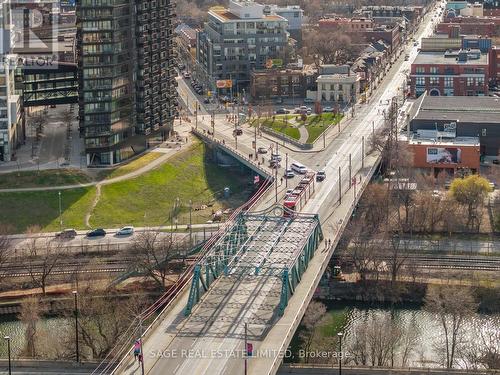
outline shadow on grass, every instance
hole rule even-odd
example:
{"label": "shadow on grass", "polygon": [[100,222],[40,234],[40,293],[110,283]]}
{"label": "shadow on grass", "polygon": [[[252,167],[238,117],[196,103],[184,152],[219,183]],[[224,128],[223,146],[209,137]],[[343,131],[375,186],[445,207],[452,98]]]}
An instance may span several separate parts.
{"label": "shadow on grass", "polygon": [[[10,226],[12,233],[20,233],[25,232],[28,227],[35,225],[40,226],[43,231],[58,231],[60,227],[59,222],[59,196],[58,191],[42,191],[38,192],[28,192],[0,193],[0,205],[2,214],[0,216],[0,224]],[[84,222],[85,218],[85,214],[90,206],[92,200],[95,193],[95,187],[71,189],[61,191],[61,203],[63,227],[81,229],[85,228]]]}

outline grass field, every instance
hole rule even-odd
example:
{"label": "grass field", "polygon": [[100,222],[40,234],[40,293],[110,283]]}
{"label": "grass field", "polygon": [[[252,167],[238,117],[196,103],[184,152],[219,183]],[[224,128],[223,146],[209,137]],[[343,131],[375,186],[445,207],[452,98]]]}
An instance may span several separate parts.
{"label": "grass field", "polygon": [[23,171],[4,174],[0,174],[0,189],[15,188],[40,187],[66,185],[81,184],[91,182],[92,178],[83,172],[75,169],[51,169],[53,170],[30,171]]}
{"label": "grass field", "polygon": [[[91,217],[91,226],[115,226],[130,224],[137,226],[160,225],[170,224],[174,205],[180,207],[175,211],[179,224],[189,223],[189,199],[194,207],[192,213],[193,223],[203,223],[211,218],[212,210],[237,206],[247,198],[250,192],[245,190],[251,176],[243,174],[238,171],[228,171],[208,162],[204,144],[195,144],[188,152],[184,152],[171,159],[160,167],[137,178],[103,186],[101,192],[101,197]],[[234,195],[228,200],[222,199],[222,189],[226,186],[230,188]],[[208,207],[203,210],[195,210],[203,205]],[[175,201],[179,198],[178,205]]]}
{"label": "grass field", "polygon": [[[2,215],[0,215],[0,224],[10,226],[10,231],[14,233],[20,233],[25,231],[29,227],[33,225],[39,225],[43,231],[55,231],[59,230],[59,204],[58,191],[45,191],[41,192],[28,192],[0,193],[0,204]],[[85,213],[90,209],[93,198],[95,195],[95,187],[83,188],[64,190],[61,191],[61,199],[63,226],[66,228],[84,228]]]}
{"label": "grass field", "polygon": [[143,167],[162,156],[164,154],[157,152],[150,152],[126,164],[122,165],[115,169],[102,171],[98,174],[98,178],[101,179],[107,178],[107,179],[119,177],[138,170]]}
{"label": "grass field", "polygon": [[[276,115],[274,121],[272,118],[266,119],[261,119],[261,126],[264,126],[270,128],[275,131],[286,135],[294,139],[299,140],[300,138],[300,133],[298,129],[285,122],[285,118],[288,120],[294,117],[290,115]],[[258,123],[254,122],[254,126]]]}
{"label": "grass field", "polygon": [[318,137],[322,135],[325,130],[332,124],[337,124],[342,119],[342,115],[335,115],[331,113],[325,113],[321,115],[315,115],[309,116],[305,124],[309,135],[308,138],[307,143],[313,143]]}
{"label": "grass field", "polygon": [[[227,169],[221,168],[210,162],[204,144],[198,143],[185,151],[171,158],[156,169],[136,178],[103,186],[99,200],[91,216],[90,223],[92,227],[116,227],[127,224],[138,226],[157,225],[168,225],[175,202],[179,197],[179,208],[175,211],[179,224],[189,223],[189,200],[192,200],[192,213],[193,223],[203,223],[210,219],[214,210],[236,207],[248,198],[251,193],[248,183],[252,178],[252,174],[238,169]],[[43,231],[59,231],[59,204],[57,191],[0,193],[0,205],[1,209],[0,224],[12,225],[11,232],[16,233],[24,232],[30,225],[39,225]],[[92,207],[92,202],[96,194],[96,187],[62,190],[63,226],[67,228],[85,229],[85,217]],[[225,186],[230,187],[232,193],[229,199],[222,198],[222,191]]]}

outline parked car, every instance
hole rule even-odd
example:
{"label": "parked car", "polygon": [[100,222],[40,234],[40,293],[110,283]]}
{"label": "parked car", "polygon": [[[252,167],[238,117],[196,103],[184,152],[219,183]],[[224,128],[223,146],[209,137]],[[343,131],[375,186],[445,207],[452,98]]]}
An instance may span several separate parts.
{"label": "parked car", "polygon": [[316,175],[316,181],[320,182],[326,179],[326,172],[324,171],[318,171]]}
{"label": "parked car", "polygon": [[62,231],[55,234],[55,237],[59,239],[72,239],[76,237],[77,235],[77,233],[75,229],[66,229]]}
{"label": "parked car", "polygon": [[303,102],[306,103],[313,103],[316,101],[313,99],[309,98],[305,98]]}
{"label": "parked car", "polygon": [[106,236],[106,231],[103,229],[102,228],[98,228],[88,232],[86,235],[88,237],[101,237]]}
{"label": "parked car", "polygon": [[209,104],[210,103],[210,99],[208,98],[204,98],[204,104]]}
{"label": "parked car", "polygon": [[262,147],[259,147],[258,149],[258,153],[261,154],[266,154],[268,152],[266,148]]}
{"label": "parked car", "polygon": [[183,75],[184,78],[187,79],[191,79],[191,76],[189,72],[184,72]]}
{"label": "parked car", "polygon": [[132,226],[127,226],[123,227],[119,230],[116,233],[117,237],[118,236],[132,235],[134,232],[134,227]]}
{"label": "parked car", "polygon": [[294,114],[300,114],[301,113],[301,109],[298,107],[294,109]]}
{"label": "parked car", "polygon": [[327,113],[331,113],[334,112],[334,108],[332,107],[325,107],[324,109],[323,107],[323,112]]}
{"label": "parked car", "polygon": [[312,113],[312,109],[308,108],[306,111],[307,116],[308,115],[311,115]]}
{"label": "parked car", "polygon": [[181,70],[181,71],[185,69],[187,67],[183,64],[179,64],[181,65],[178,65],[179,70]]}
{"label": "parked car", "polygon": [[281,108],[277,110],[276,113],[277,114],[289,114],[290,112],[291,111],[285,108]]}
{"label": "parked car", "polygon": [[295,174],[291,169],[287,169],[284,174],[284,177],[287,178],[292,178],[296,175]]}

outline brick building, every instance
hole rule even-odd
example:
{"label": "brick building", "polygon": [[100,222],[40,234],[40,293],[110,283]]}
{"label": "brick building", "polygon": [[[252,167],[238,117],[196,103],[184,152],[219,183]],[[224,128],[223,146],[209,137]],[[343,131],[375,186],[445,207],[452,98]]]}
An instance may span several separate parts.
{"label": "brick building", "polygon": [[500,47],[496,46],[494,46],[490,51],[490,65],[489,63],[490,68],[489,72],[490,78],[493,82],[497,84],[500,83]]}
{"label": "brick building", "polygon": [[414,166],[420,168],[430,168],[436,173],[443,170],[452,173],[461,168],[467,168],[475,171],[479,169],[481,157],[497,159],[500,145],[500,102],[497,98],[487,97],[476,97],[472,98],[458,97],[429,97],[424,93],[414,104],[410,112],[410,122],[407,137],[414,156]]}
{"label": "brick building", "polygon": [[461,51],[433,52],[420,52],[415,59],[411,67],[410,79],[411,93],[412,97],[418,97],[426,91],[432,96],[483,96],[488,94],[489,67],[488,62],[488,54],[483,54],[478,50],[469,50],[471,51],[459,50]]}
{"label": "brick building", "polygon": [[252,71],[250,75],[250,94],[254,102],[266,101],[281,98],[281,99],[304,98],[307,90],[316,90],[316,80],[318,72],[309,67],[300,70],[296,69],[273,69],[256,71]]}

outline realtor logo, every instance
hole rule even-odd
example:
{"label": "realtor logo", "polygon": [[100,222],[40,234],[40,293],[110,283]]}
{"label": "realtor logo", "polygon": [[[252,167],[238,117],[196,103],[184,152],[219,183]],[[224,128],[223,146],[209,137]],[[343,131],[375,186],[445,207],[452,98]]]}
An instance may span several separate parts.
{"label": "realtor logo", "polygon": [[2,4],[2,22],[0,26],[0,52],[4,61],[13,54],[17,54],[17,62],[22,61],[25,66],[31,66],[51,68],[56,68],[55,63],[58,59],[59,50],[58,46],[59,38],[59,21],[57,0],[42,0],[38,3],[31,0],[15,0]]}

